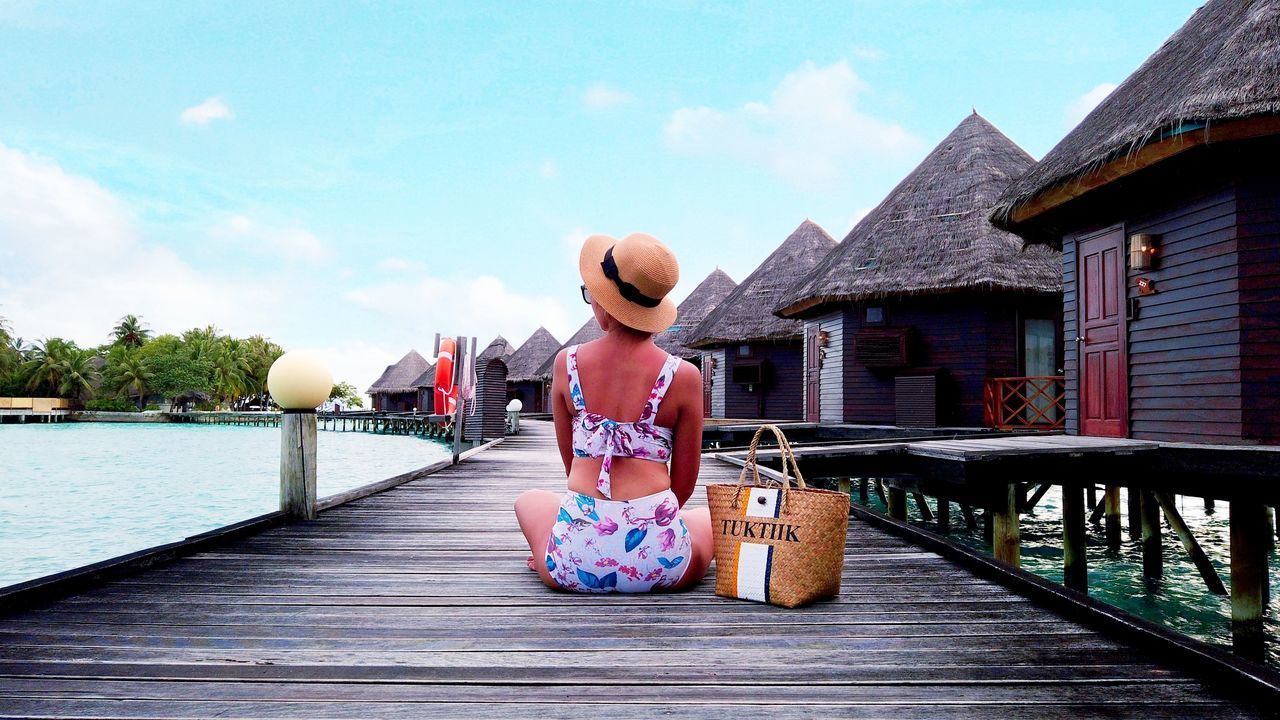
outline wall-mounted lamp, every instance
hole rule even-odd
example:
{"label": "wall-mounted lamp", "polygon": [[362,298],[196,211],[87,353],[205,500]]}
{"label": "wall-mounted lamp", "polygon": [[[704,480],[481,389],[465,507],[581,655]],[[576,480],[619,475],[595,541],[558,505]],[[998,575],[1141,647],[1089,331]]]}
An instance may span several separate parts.
{"label": "wall-mounted lamp", "polygon": [[829,332],[826,330],[819,330],[817,334],[817,343],[819,347],[824,348],[828,347],[829,343]]}
{"label": "wall-mounted lamp", "polygon": [[1151,269],[1158,249],[1157,236],[1145,233],[1129,235],[1129,259],[1131,268],[1137,270],[1144,270]]}

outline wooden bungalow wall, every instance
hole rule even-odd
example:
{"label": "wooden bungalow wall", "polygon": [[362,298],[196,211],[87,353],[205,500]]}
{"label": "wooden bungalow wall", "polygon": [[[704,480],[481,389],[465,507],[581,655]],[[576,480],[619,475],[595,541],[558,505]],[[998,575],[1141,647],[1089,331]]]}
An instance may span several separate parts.
{"label": "wooden bungalow wall", "polygon": [[[856,335],[864,328],[864,308],[855,306],[842,312],[838,349],[834,331],[828,351],[828,364],[834,353],[841,357],[841,411],[843,421],[862,424],[894,424],[896,420],[895,389],[897,375],[918,373],[925,368],[941,369],[938,393],[938,424],[977,427],[984,425],[983,398],[987,378],[1023,375],[1020,360],[1021,318],[1057,318],[1061,309],[1057,297],[990,294],[923,297],[884,303],[886,323],[873,328],[911,328],[911,367],[898,369],[867,368],[855,358]],[[828,397],[837,394],[824,384],[822,417],[827,418]],[[827,325],[835,325],[835,315],[823,318]]]}
{"label": "wooden bungalow wall", "polygon": [[[1129,433],[1133,438],[1172,441],[1238,443],[1247,441],[1243,417],[1241,272],[1237,224],[1241,218],[1239,180],[1219,165],[1180,164],[1157,182],[1133,184],[1138,188],[1105,211],[1092,215],[1103,220],[1085,231],[1117,226],[1126,238],[1135,232],[1159,235],[1156,266],[1148,271],[1126,270],[1126,295],[1131,304],[1136,298],[1136,316],[1131,310],[1128,325]],[[1078,302],[1076,238],[1085,232],[1072,232],[1064,238],[1064,286],[1068,432],[1079,432],[1079,369],[1076,343]],[[1154,281],[1157,293],[1141,297],[1135,282],[1140,275]],[[1265,221],[1256,242],[1274,247],[1274,239],[1266,237]],[[1266,320],[1249,320],[1260,329]]]}
{"label": "wooden bungalow wall", "polygon": [[[739,355],[739,345],[730,346],[724,349],[723,378],[726,417],[744,419],[803,420],[803,357],[802,345],[798,340],[784,344],[749,344],[749,355]],[[735,363],[755,363],[765,361],[771,368],[763,386],[757,385],[749,393],[747,386],[732,382]]]}
{"label": "wooden bungalow wall", "polygon": [[[828,332],[828,342],[819,372],[819,421],[826,423],[839,423],[845,421],[844,396],[844,371],[845,353],[844,311],[837,311],[806,322],[806,339],[815,330]],[[819,350],[810,346],[806,341],[804,364],[807,369],[809,354]],[[804,384],[805,391],[803,407],[808,408],[808,382]]]}
{"label": "wooden bungalow wall", "polygon": [[419,392],[410,392],[408,393],[376,393],[373,397],[373,406],[374,411],[391,412],[410,412],[419,406]]}
{"label": "wooden bungalow wall", "polygon": [[519,398],[523,406],[522,413],[541,413],[545,411],[543,383],[538,381],[508,382],[508,398]]}
{"label": "wooden bungalow wall", "polygon": [[709,417],[716,418],[726,418],[725,402],[726,372],[725,358],[726,352],[722,347],[705,352],[702,362],[713,361],[713,366],[710,373],[711,386],[710,391]]}
{"label": "wooden bungalow wall", "polygon": [[1243,402],[1242,420],[1245,439],[1280,445],[1280,183],[1273,170],[1280,161],[1273,152],[1261,166],[1272,171],[1249,179],[1240,184],[1238,223],[1238,252],[1240,263],[1241,337],[1242,349],[1241,385]]}

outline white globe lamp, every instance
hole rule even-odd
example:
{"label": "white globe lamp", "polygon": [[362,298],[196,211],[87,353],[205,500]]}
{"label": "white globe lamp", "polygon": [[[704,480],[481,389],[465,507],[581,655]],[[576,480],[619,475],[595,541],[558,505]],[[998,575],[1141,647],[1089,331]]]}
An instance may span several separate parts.
{"label": "white globe lamp", "polygon": [[272,398],[284,411],[281,421],[280,498],[281,510],[291,517],[302,519],[315,519],[317,510],[316,469],[317,426],[315,409],[327,400],[333,388],[333,375],[319,357],[311,353],[295,351],[280,356],[268,371],[267,386]]}

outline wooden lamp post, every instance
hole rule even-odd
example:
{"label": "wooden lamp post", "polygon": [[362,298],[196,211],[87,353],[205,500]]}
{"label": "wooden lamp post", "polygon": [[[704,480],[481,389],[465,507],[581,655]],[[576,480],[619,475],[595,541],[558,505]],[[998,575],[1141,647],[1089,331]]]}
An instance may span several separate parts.
{"label": "wooden lamp post", "polygon": [[315,409],[329,398],[333,385],[332,373],[316,356],[301,352],[289,352],[278,358],[269,370],[267,382],[272,398],[283,410],[281,426],[280,501],[282,511],[293,518],[312,519],[316,517],[317,492],[316,485],[316,437],[317,427]]}

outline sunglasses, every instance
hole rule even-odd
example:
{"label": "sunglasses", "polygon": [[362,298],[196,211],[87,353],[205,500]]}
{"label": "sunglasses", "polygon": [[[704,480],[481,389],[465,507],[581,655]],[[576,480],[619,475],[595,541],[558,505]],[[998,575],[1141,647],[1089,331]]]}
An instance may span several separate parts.
{"label": "sunglasses", "polygon": [[583,301],[587,304],[592,304],[592,299],[590,293],[584,283],[580,288]]}

